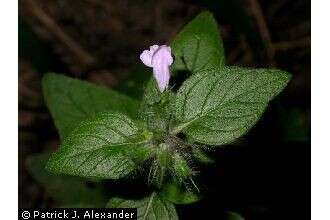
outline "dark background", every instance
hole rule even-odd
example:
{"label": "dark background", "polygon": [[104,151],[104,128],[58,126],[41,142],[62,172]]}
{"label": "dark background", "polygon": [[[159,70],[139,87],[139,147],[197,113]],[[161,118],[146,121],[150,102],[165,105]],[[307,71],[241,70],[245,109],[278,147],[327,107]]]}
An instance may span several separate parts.
{"label": "dark background", "polygon": [[[185,206],[176,206],[180,219],[218,219],[211,216],[228,211],[238,212],[247,219],[310,219],[310,2],[306,0],[220,0],[216,1],[208,0],[183,1],[165,0],[154,1],[104,0],[83,0],[79,1],[59,0],[20,0],[19,5],[19,154],[19,207],[50,207],[54,206],[44,189],[26,169],[26,160],[30,155],[57,148],[59,142],[56,130],[43,100],[40,81],[45,72],[57,72],[120,90],[136,98],[140,98],[144,78],[149,77],[139,73],[142,65],[138,57],[142,50],[153,44],[168,44],[183,26],[201,11],[206,10],[213,12],[218,22],[224,42],[227,64],[250,67],[275,67],[289,71],[294,76],[285,91],[273,101],[263,117],[251,131],[234,144],[219,149],[212,154],[217,163],[200,167],[200,175],[197,180],[204,194],[204,199],[197,203]],[[138,191],[139,186],[127,184],[125,190]],[[113,186],[120,189],[124,187]]]}

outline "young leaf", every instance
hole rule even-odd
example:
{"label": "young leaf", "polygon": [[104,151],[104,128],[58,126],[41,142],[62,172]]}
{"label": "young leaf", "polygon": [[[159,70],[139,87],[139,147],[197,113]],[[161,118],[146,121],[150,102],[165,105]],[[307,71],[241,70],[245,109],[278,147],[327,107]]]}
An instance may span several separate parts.
{"label": "young leaf", "polygon": [[218,28],[215,20],[210,12],[203,12],[194,19],[184,27],[182,31],[178,34],[174,40],[171,45],[172,51],[175,56],[175,61],[172,66],[173,70],[188,70],[194,73],[203,70],[213,68],[218,68],[223,67],[225,63],[225,59],[223,45],[222,40],[220,37]]}
{"label": "young leaf", "polygon": [[171,155],[166,144],[161,144],[156,148],[155,153],[155,157],[149,171],[148,180],[148,182],[154,184],[156,187],[161,188],[163,184],[164,179],[166,175],[168,167],[170,166],[171,159]]}
{"label": "young leaf", "polygon": [[49,173],[45,170],[45,166],[50,156],[50,153],[44,153],[28,157],[26,161],[26,165],[27,169],[34,179],[44,188],[46,192],[56,203],[57,207],[92,207],[103,207],[106,203],[106,196],[105,191],[102,187],[98,186],[99,187],[90,188],[80,179],[76,177],[58,176],[53,175]]}
{"label": "young leaf", "polygon": [[151,195],[145,198],[138,200],[128,200],[121,198],[117,197],[110,199],[106,207],[109,208],[137,208],[138,220],[177,220],[178,218],[174,205],[168,201],[164,200],[156,193],[152,193]]}
{"label": "young leaf", "polygon": [[287,84],[290,78],[289,74],[281,70],[263,69],[250,69],[235,67],[225,67],[227,68],[209,70],[196,74],[186,81],[180,89],[177,95],[176,106],[176,118],[179,124],[171,133],[177,133],[182,131],[190,138],[198,142],[213,145],[221,145],[230,142],[246,133],[259,119],[267,106],[268,102],[283,90]]}
{"label": "young leaf", "polygon": [[138,109],[138,102],[115,91],[89,83],[58,74],[49,73],[44,76],[42,83],[45,100],[53,118],[56,126],[62,139],[68,135],[81,121],[93,116],[97,113],[112,110],[110,111],[122,112],[132,117],[136,117],[136,109]]}
{"label": "young leaf", "polygon": [[183,181],[189,178],[193,175],[193,172],[191,168],[185,158],[184,158],[178,154],[174,154],[172,157],[173,161],[173,164],[172,171],[177,181],[180,183],[185,182]]}
{"label": "young leaf", "polygon": [[146,84],[146,86],[143,97],[142,102],[142,104],[147,105],[153,105],[161,101],[162,94],[159,90],[157,86],[157,83],[153,76],[152,78],[150,78]]}
{"label": "young leaf", "polygon": [[101,113],[95,117],[80,124],[64,141],[60,148],[49,160],[47,167],[51,172],[66,174],[77,176],[105,179],[117,179],[127,175],[132,171],[147,158],[149,150],[147,144],[151,137],[149,133],[145,131],[125,115],[118,113]]}
{"label": "young leaf", "polygon": [[200,196],[192,191],[189,191],[183,188],[183,187],[173,183],[165,185],[160,193],[160,196],[165,199],[166,199],[175,204],[188,204],[196,202],[200,199]]}
{"label": "young leaf", "polygon": [[139,112],[140,112],[139,116],[141,120],[147,124],[147,127],[153,131],[162,132],[167,132],[171,114],[173,109],[173,102],[175,95],[169,91],[164,91],[166,92],[161,93],[158,88],[156,82],[154,78],[151,78],[148,82],[145,91],[141,104]]}
{"label": "young leaf", "polygon": [[192,149],[192,153],[193,157],[197,159],[200,163],[207,164],[213,163],[214,161],[208,154],[201,149],[195,147],[195,148]]}

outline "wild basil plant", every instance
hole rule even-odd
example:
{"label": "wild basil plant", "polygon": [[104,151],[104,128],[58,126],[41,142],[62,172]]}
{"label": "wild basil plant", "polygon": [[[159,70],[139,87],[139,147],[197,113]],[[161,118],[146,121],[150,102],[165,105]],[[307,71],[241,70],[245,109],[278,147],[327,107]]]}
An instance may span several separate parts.
{"label": "wild basil plant", "polygon": [[[198,200],[198,185],[193,181],[198,169],[195,165],[198,161],[205,162],[209,161],[206,151],[220,148],[247,133],[257,122],[267,107],[269,102],[282,91],[290,80],[290,75],[285,71],[274,69],[256,69],[226,66],[223,46],[215,20],[209,12],[203,12],[183,28],[170,45],[154,45],[140,54],[141,64],[149,67],[151,79],[144,85],[145,91],[142,100],[136,100],[113,90],[57,74],[46,74],[43,80],[44,96],[59,133],[62,143],[60,147],[51,157],[45,168],[52,173],[69,175],[95,179],[105,179],[114,180],[130,177],[132,182],[137,174],[145,173],[145,184],[154,191],[142,199],[110,198],[106,207],[137,207],[139,219],[178,219],[174,204],[188,204]],[[172,81],[182,74],[189,75],[182,84]]]}

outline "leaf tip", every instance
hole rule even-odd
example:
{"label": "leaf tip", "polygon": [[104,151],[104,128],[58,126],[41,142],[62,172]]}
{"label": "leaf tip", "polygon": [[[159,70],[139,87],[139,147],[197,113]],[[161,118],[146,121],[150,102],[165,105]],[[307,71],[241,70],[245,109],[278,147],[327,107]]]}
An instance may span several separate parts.
{"label": "leaf tip", "polygon": [[292,78],[292,74],[291,74],[288,72],[283,70],[279,70],[278,75],[279,73],[279,78],[281,81],[283,86],[283,90],[286,87],[291,80]]}
{"label": "leaf tip", "polygon": [[203,11],[196,16],[196,18],[209,18],[213,19],[215,17],[213,15],[210,11],[206,10],[207,11]]}

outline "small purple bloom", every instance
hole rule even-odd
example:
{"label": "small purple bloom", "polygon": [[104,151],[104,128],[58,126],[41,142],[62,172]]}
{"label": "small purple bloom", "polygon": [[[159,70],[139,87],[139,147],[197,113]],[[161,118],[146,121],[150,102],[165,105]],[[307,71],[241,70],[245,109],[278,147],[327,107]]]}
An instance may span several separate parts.
{"label": "small purple bloom", "polygon": [[159,90],[162,92],[168,87],[170,76],[169,66],[173,63],[173,59],[171,53],[171,49],[169,46],[163,45],[159,46],[157,45],[153,45],[152,47],[151,45],[149,50],[145,50],[141,53],[140,58],[143,63],[147,66],[153,68],[153,74],[157,82]]}

